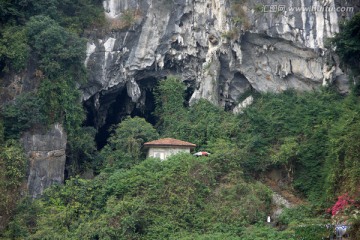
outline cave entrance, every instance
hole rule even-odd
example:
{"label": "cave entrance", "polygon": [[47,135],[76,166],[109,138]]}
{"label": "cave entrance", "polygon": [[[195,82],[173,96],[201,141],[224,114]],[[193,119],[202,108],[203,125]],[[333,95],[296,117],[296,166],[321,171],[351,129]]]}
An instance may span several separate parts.
{"label": "cave entrance", "polygon": [[[97,100],[93,97],[86,101],[84,105],[87,111],[87,119],[84,125],[94,127],[98,130],[95,139],[98,150],[102,149],[106,144],[108,139],[112,132],[112,127],[120,122],[127,117],[134,117],[136,116],[144,118],[148,122],[155,126],[157,120],[153,113],[155,109],[154,87],[156,86],[156,78],[148,78],[138,82],[141,92],[141,96],[137,103],[132,102],[131,98],[128,96],[126,87],[122,87],[115,91],[111,91],[100,94],[101,95]],[[99,107],[95,110],[95,101],[98,101]]]}

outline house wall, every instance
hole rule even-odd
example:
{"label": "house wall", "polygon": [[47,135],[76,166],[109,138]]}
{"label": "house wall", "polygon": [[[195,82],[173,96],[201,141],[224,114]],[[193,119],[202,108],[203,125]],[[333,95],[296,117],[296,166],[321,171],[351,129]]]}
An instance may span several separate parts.
{"label": "house wall", "polygon": [[172,155],[176,154],[180,152],[190,153],[190,148],[184,147],[175,147],[171,148],[167,147],[150,147],[148,151],[147,157],[156,157],[162,159],[160,160],[164,160],[171,155]]}

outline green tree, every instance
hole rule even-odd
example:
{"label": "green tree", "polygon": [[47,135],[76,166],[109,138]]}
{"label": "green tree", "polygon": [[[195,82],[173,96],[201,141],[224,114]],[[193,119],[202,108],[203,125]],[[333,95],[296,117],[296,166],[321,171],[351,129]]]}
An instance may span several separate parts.
{"label": "green tree", "polygon": [[22,132],[36,127],[46,126],[48,120],[46,115],[44,111],[45,105],[44,101],[42,99],[31,93],[27,94],[23,94],[18,97],[12,102],[5,105],[2,113],[4,125],[4,134],[6,139],[18,138]]}
{"label": "green tree", "polygon": [[331,199],[335,196],[337,196],[347,192],[355,193],[358,189],[358,185],[360,181],[360,169],[359,164],[360,152],[360,148],[358,139],[360,138],[360,112],[358,98],[354,96],[349,96],[343,104],[344,113],[332,127],[330,132],[329,141],[329,151],[326,157],[326,162],[325,167],[328,173],[326,180],[326,188],[328,195],[327,197]]}
{"label": "green tree", "polygon": [[161,134],[170,137],[176,137],[180,132],[187,128],[186,127],[187,122],[184,118],[186,117],[186,110],[184,106],[184,102],[185,86],[179,79],[174,76],[170,76],[165,79],[160,81],[155,91],[155,97],[156,105],[155,114],[159,120],[158,127],[160,130]]}
{"label": "green tree", "polygon": [[282,143],[277,151],[276,149],[274,154],[272,154],[272,159],[274,163],[284,167],[288,175],[288,179],[292,182],[293,181],[295,164],[299,153],[299,145],[296,138],[292,137],[288,137],[283,140],[283,145]]}
{"label": "green tree", "polygon": [[26,159],[22,149],[19,143],[14,140],[10,140],[5,143],[5,145],[0,147],[0,212],[2,217],[0,219],[0,225],[3,226],[7,223],[13,211],[20,196],[20,188],[22,184],[26,174]]}
{"label": "green tree", "polygon": [[109,164],[113,164],[124,167],[128,167],[138,162],[145,157],[145,152],[143,148],[144,143],[158,138],[159,136],[157,132],[153,126],[144,119],[137,117],[132,118],[127,118],[117,125],[113,133],[110,137],[107,144],[101,154],[108,160],[106,160]]}
{"label": "green tree", "polygon": [[26,66],[27,61],[28,63],[29,53],[30,48],[27,43],[26,32],[24,28],[17,26],[7,26],[0,30],[0,71],[6,71],[4,72],[13,71],[17,72],[23,70]]}
{"label": "green tree", "polygon": [[91,27],[98,24],[104,22],[103,18],[103,14],[102,1],[98,0],[74,0],[76,1],[68,0],[28,0],[26,1],[21,1],[22,7],[27,9],[26,13],[31,16],[36,15],[44,15],[48,16],[58,22],[62,26],[66,28],[75,33],[80,34],[87,28]]}
{"label": "green tree", "polygon": [[76,133],[77,130],[80,130],[80,127],[85,117],[84,109],[82,108],[80,96],[80,91],[76,87],[76,83],[71,75],[64,76],[54,81],[48,79],[44,79],[41,83],[38,92],[38,96],[42,101],[46,103],[43,109],[50,123],[59,122],[63,122],[68,135],[72,135]]}
{"label": "green tree", "polygon": [[44,72],[45,76],[51,79],[56,79],[56,77],[64,75],[64,72],[68,72],[80,82],[86,78],[85,69],[83,63],[85,56],[86,41],[78,37],[76,34],[69,32],[55,21],[49,17],[40,15],[30,18],[30,21],[26,25],[29,44],[32,48],[33,53],[38,56],[40,69]]}
{"label": "green tree", "polygon": [[350,67],[355,68],[358,74],[360,70],[359,58],[360,60],[360,13],[357,13],[353,18],[341,26],[341,31],[332,39],[332,43],[336,46],[336,52],[340,57],[342,61],[350,66]]}
{"label": "green tree", "polygon": [[95,160],[96,158],[96,145],[95,141],[96,129],[89,127],[82,127],[69,137],[67,145],[67,153],[68,161],[66,165],[67,169],[68,176],[76,176],[76,174],[82,173],[86,171],[91,169],[95,170],[97,168]]}

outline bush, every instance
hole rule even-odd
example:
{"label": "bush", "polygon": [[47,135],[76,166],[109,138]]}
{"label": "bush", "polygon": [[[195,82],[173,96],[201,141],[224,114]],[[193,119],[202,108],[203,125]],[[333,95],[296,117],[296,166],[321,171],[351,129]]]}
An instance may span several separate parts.
{"label": "bush", "polygon": [[14,140],[8,140],[4,146],[0,146],[0,216],[1,214],[0,222],[0,226],[4,227],[7,223],[13,212],[16,206],[17,202],[20,197],[20,188],[26,175],[26,159],[22,149],[19,143]]}
{"label": "bush", "polygon": [[294,187],[306,196],[315,201],[325,197],[324,181],[330,172],[324,171],[324,168],[329,147],[329,136],[332,126],[334,126],[343,112],[341,97],[335,93],[329,90],[323,90],[320,92],[298,94],[294,92],[286,92],[280,95],[267,94],[259,97],[251,107],[245,110],[244,114],[239,116],[239,128],[243,127],[242,134],[237,135],[238,145],[243,147],[249,155],[242,164],[247,172],[260,172],[274,166],[274,164],[282,166],[289,174],[289,180],[293,180]]}
{"label": "bush", "polygon": [[40,16],[31,17],[26,26],[28,39],[29,39],[29,44],[32,48],[33,53],[38,56],[40,69],[44,72],[45,76],[52,79],[65,75],[64,72],[72,73],[71,74],[73,78],[80,82],[86,76],[83,62],[85,59],[86,41],[80,38],[75,34],[68,31],[62,27],[55,21],[49,17],[40,15]]}
{"label": "bush", "polygon": [[157,139],[159,135],[150,123],[146,122],[146,120],[138,117],[132,118],[127,118],[117,125],[112,134],[108,140],[108,143],[101,152],[100,156],[110,168],[126,168],[130,167],[135,164],[137,164],[146,157],[146,152],[142,145],[146,142]]}
{"label": "bush", "polygon": [[278,231],[274,228],[266,226],[254,226],[246,229],[241,237],[242,240],[292,240],[299,239],[294,236],[294,233],[287,231]]}
{"label": "bush", "polygon": [[197,144],[199,149],[206,147],[208,141],[214,141],[221,138],[228,138],[234,136],[236,129],[235,117],[231,114],[226,112],[220,108],[215,106],[206,100],[201,100],[189,108],[188,109],[184,107],[184,94],[185,86],[181,81],[174,77],[169,77],[169,78],[161,81],[158,86],[155,92],[156,104],[156,109],[155,113],[158,118],[157,128],[162,136],[168,137],[172,137],[191,142]]}
{"label": "bush", "polygon": [[75,176],[78,174],[84,173],[88,170],[98,169],[99,167],[95,161],[97,148],[96,150],[95,138],[96,130],[91,127],[83,127],[75,132],[77,134],[73,134],[69,137],[67,145],[67,159],[66,168],[68,176]]}
{"label": "bush", "polygon": [[35,95],[30,93],[21,95],[12,102],[5,105],[2,113],[4,121],[4,133],[6,139],[18,138],[22,132],[29,130],[30,128],[34,128],[42,126],[47,124],[48,119],[43,110],[45,105],[44,101],[40,98]]}
{"label": "bush", "polygon": [[340,57],[343,62],[351,67],[358,73],[360,70],[359,60],[360,58],[360,13],[357,13],[353,18],[341,26],[341,31],[332,39],[332,43],[336,46],[336,52]]}
{"label": "bush", "polygon": [[16,26],[8,26],[0,30],[0,71],[7,71],[5,72],[13,71],[18,72],[26,67],[28,61],[29,55],[29,47],[27,43],[26,33],[24,28]]}

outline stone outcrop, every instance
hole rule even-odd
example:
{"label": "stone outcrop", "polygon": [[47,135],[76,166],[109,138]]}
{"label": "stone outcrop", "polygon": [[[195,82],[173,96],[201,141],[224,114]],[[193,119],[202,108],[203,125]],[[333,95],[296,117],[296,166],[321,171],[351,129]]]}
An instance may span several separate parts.
{"label": "stone outcrop", "polygon": [[[316,89],[323,85],[334,84],[344,93],[348,92],[347,77],[339,67],[339,61],[326,47],[326,40],[339,31],[339,21],[351,17],[359,8],[354,1],[320,0],[279,0],[275,2],[268,0],[257,1],[241,0],[234,1],[224,0],[143,0],[104,0],[104,7],[110,31],[102,38],[91,37],[88,43],[86,64],[90,71],[89,84],[83,88],[83,99],[91,103],[97,116],[96,126],[100,128],[105,122],[108,109],[120,93],[126,92],[133,108],[141,108],[147,93],[153,86],[149,86],[149,81],[160,79],[170,74],[176,75],[186,82],[191,90],[190,105],[202,97],[217,105],[232,109],[239,104],[238,100],[246,91],[270,92],[279,92],[289,89],[304,91]],[[276,5],[276,12],[269,8]],[[346,7],[341,9],[336,12],[336,7]]]}
{"label": "stone outcrop", "polygon": [[29,195],[34,198],[42,194],[46,188],[55,183],[62,184],[64,180],[64,174],[66,158],[65,152],[66,148],[67,136],[60,124],[54,124],[49,130],[44,133],[32,133],[28,132],[20,139],[25,149],[25,153],[29,160],[28,175],[27,187]]}

